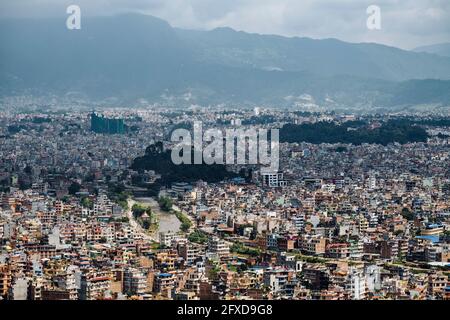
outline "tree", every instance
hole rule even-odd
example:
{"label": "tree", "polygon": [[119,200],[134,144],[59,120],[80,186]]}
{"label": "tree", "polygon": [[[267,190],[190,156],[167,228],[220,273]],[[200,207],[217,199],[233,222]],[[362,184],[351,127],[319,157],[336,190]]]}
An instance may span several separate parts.
{"label": "tree", "polygon": [[195,230],[188,236],[188,240],[192,242],[197,243],[203,244],[207,242],[208,240],[208,239],[207,235],[203,232],[199,230]]}
{"label": "tree", "polygon": [[161,209],[162,210],[168,212],[172,209],[173,204],[173,200],[171,198],[167,197],[159,197],[158,202]]}
{"label": "tree", "polygon": [[74,182],[69,186],[68,190],[69,194],[74,195],[78,192],[80,191],[81,187],[80,183]]}
{"label": "tree", "polygon": [[148,209],[139,204],[134,204],[132,208],[132,212],[134,217],[137,218],[141,217],[144,213]]}
{"label": "tree", "polygon": [[30,184],[29,180],[19,179],[19,189],[22,190],[26,190],[30,188],[31,188],[31,182]]}
{"label": "tree", "polygon": [[26,175],[31,175],[33,171],[32,167],[28,165],[27,165],[24,170],[24,173],[28,174]]}
{"label": "tree", "polygon": [[150,228],[151,224],[148,220],[144,220],[142,223],[142,227],[147,230]]}
{"label": "tree", "polygon": [[94,206],[93,200],[88,197],[83,197],[81,200],[81,205],[84,207],[91,209],[93,209],[93,204]]}
{"label": "tree", "polygon": [[401,215],[406,219],[409,221],[415,220],[414,219],[414,215],[409,209],[405,207],[405,208],[402,209]]}
{"label": "tree", "polygon": [[187,222],[183,221],[180,227],[180,229],[184,232],[190,231],[189,230],[191,226],[191,223],[189,222]]}

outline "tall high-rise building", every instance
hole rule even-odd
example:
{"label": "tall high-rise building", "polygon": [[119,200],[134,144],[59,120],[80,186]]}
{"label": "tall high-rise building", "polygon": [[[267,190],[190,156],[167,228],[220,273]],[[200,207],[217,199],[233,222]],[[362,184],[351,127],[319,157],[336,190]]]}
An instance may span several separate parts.
{"label": "tall high-rise building", "polygon": [[91,130],[96,133],[113,134],[122,134],[126,133],[126,127],[123,119],[117,118],[107,118],[103,115],[99,116],[94,112],[91,112]]}

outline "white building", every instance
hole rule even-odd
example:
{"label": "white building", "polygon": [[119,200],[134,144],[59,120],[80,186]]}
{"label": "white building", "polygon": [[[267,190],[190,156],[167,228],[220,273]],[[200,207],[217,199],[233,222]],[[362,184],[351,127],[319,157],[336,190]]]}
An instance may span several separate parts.
{"label": "white building", "polygon": [[357,269],[352,267],[353,268],[349,268],[348,277],[345,287],[350,296],[350,299],[355,300],[361,300],[366,298],[366,280],[362,271],[362,270]]}
{"label": "white building", "polygon": [[366,272],[365,273],[366,277],[367,291],[370,292],[374,292],[381,289],[381,267],[380,267],[376,265],[371,265],[366,268]]}
{"label": "white building", "polygon": [[284,180],[284,175],[282,171],[274,172],[270,172],[262,171],[261,174],[262,178],[262,182],[264,186],[273,187],[279,187],[286,186],[288,181]]}

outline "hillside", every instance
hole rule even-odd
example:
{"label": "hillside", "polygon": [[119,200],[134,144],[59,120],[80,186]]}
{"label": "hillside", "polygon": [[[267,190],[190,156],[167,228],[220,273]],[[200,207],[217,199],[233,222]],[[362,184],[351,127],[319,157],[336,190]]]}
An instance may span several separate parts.
{"label": "hillside", "polygon": [[7,96],[27,93],[36,95],[53,94],[63,96],[71,94],[94,100],[113,98],[122,103],[133,105],[137,100],[173,105],[212,104],[222,103],[249,106],[260,104],[287,106],[306,105],[319,105],[329,107],[346,106],[360,108],[435,103],[449,106],[450,70],[450,59],[433,54],[412,52],[375,44],[354,44],[332,39],[319,40],[244,33],[225,28],[208,31],[192,31],[173,28],[165,21],[150,16],[128,14],[109,17],[84,18],[81,30],[67,30],[63,19],[0,20],[0,95]]}

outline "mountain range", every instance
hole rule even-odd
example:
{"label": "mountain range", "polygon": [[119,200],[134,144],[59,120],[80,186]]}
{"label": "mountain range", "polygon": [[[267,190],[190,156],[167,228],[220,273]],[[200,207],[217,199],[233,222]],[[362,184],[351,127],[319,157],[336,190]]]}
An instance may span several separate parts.
{"label": "mountain range", "polygon": [[435,54],[446,57],[450,57],[450,43],[440,43],[442,44],[437,44],[425,46],[418,47],[413,50],[413,51],[418,52],[423,52]]}
{"label": "mountain range", "polygon": [[220,28],[209,31],[186,30],[172,27],[165,21],[151,16],[135,14],[112,16],[83,18],[81,30],[67,30],[64,19],[4,19],[0,21],[0,95],[5,96],[24,94],[74,96],[95,100],[113,99],[125,104],[133,104],[139,101],[172,105],[210,104],[304,106],[313,106],[365,108],[404,106],[423,104],[450,105],[450,58],[433,53],[410,51],[373,43],[349,43],[334,39],[291,38],[273,35],[262,35],[239,32],[229,28]]}

